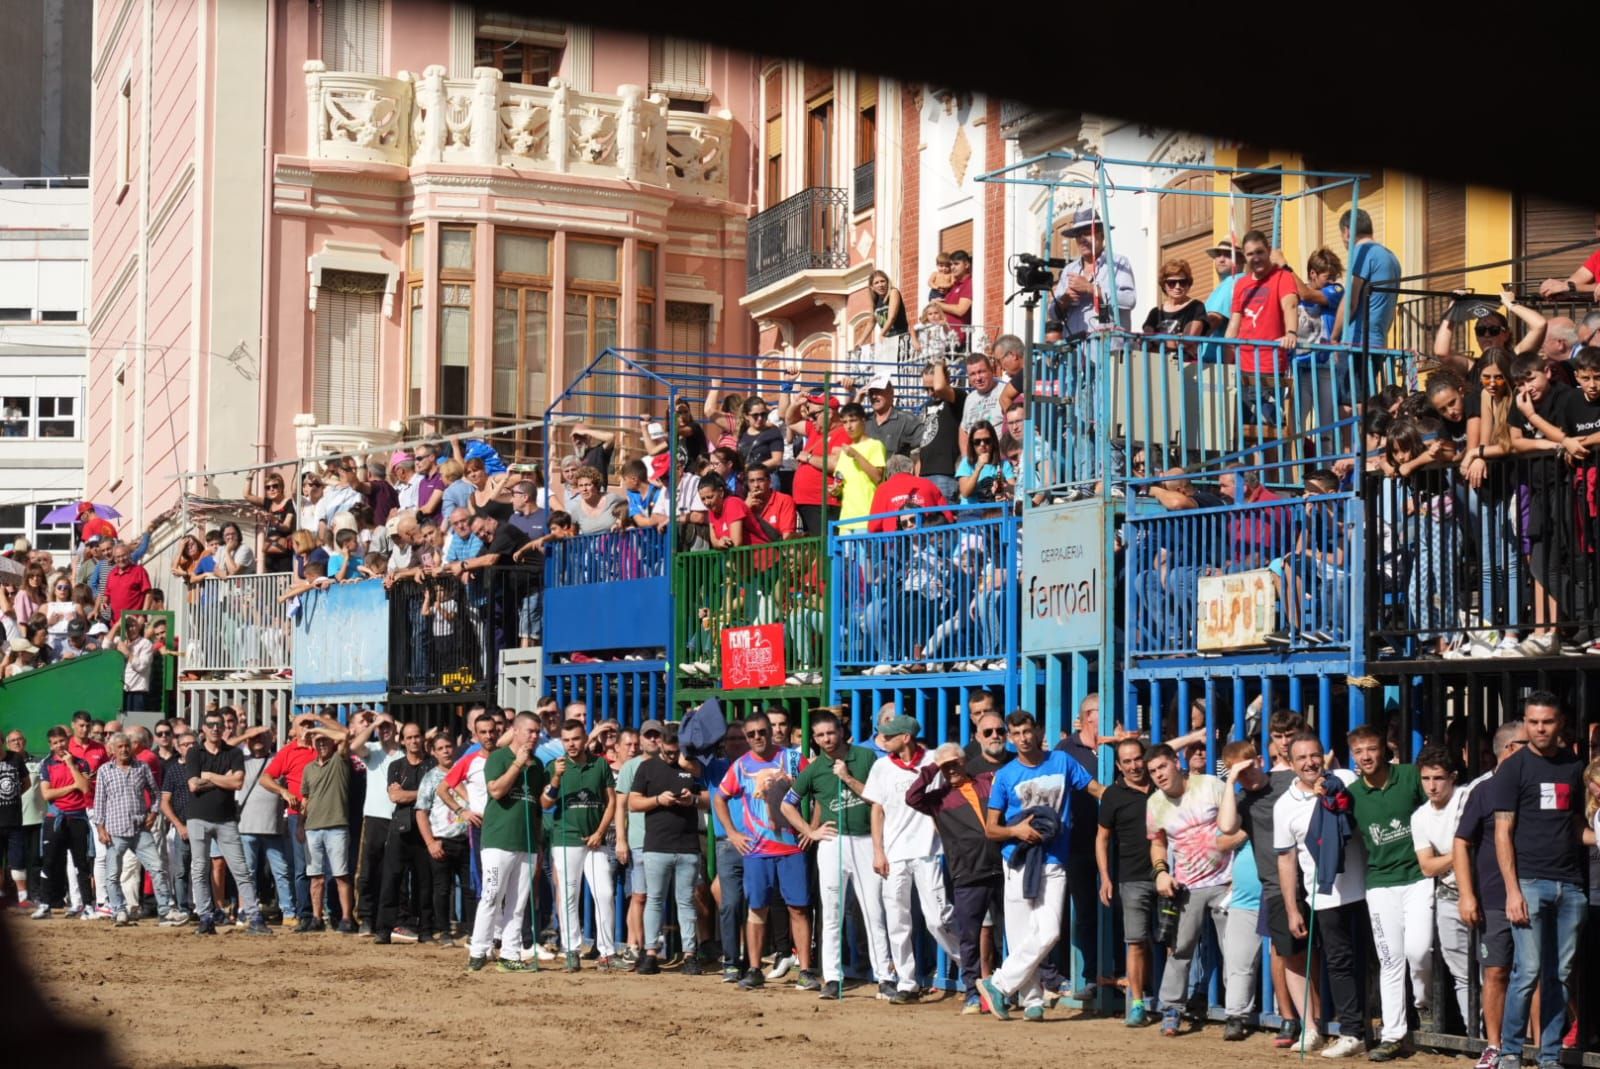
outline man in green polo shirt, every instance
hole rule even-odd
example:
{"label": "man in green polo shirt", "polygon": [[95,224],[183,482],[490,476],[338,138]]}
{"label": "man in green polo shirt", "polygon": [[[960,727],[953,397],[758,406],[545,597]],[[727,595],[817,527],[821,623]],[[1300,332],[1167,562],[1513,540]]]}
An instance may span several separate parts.
{"label": "man in green polo shirt", "polygon": [[850,743],[836,715],[824,709],[811,715],[811,736],[819,752],[798,775],[782,802],[781,812],[798,833],[803,846],[816,846],[822,913],[822,999],[841,996],[842,978],[840,958],[844,884],[848,880],[865,919],[871,966],[881,992],[891,976],[891,966],[881,878],[874,869],[871,833],[871,805],[861,797],[864,783],[877,757],[871,750]]}
{"label": "man in green polo shirt", "polygon": [[616,796],[614,776],[606,759],[589,752],[587,730],[582,720],[565,720],[560,737],[566,755],[547,764],[548,782],[542,798],[544,809],[551,814],[551,846],[561,938],[567,972],[579,971],[579,948],[582,938],[581,886],[586,878],[593,898],[599,970],[613,969],[615,911],[614,890],[610,861],[601,845],[615,815]]}
{"label": "man in green polo shirt", "polygon": [[1406,979],[1408,962],[1414,1000],[1421,1020],[1428,1021],[1433,931],[1433,881],[1421,874],[1411,833],[1410,816],[1426,799],[1416,765],[1389,763],[1384,734],[1368,724],[1349,733],[1350,754],[1360,776],[1349,787],[1354,803],[1353,815],[1367,854],[1366,895],[1379,966],[1383,1025],[1378,1046],[1368,1053],[1371,1060],[1386,1061],[1400,1055],[1407,1031]]}
{"label": "man in green polo shirt", "polygon": [[537,853],[543,840],[543,820],[540,799],[546,783],[545,768],[532,756],[540,725],[536,716],[524,711],[513,720],[508,745],[494,749],[485,760],[483,774],[486,793],[480,836],[481,891],[470,944],[468,970],[476,973],[485,966],[497,930],[501,938],[499,969],[505,972],[538,971],[536,949],[522,947],[522,923],[537,866]]}

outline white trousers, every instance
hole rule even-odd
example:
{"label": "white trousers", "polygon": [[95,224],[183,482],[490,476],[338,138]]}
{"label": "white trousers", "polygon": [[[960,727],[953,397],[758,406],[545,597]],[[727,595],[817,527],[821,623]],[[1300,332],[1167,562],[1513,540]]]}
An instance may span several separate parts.
{"label": "white trousers", "polygon": [[[109,847],[95,839],[94,844],[95,852],[93,860],[93,881],[95,897],[95,907],[108,907],[109,901],[107,878],[107,865],[109,857]],[[91,828],[91,835],[95,834]]]}
{"label": "white trousers", "polygon": [[842,979],[840,964],[844,903],[841,879],[850,886],[864,918],[873,979],[880,983],[890,978],[892,968],[883,892],[884,882],[873,868],[873,851],[870,835],[841,836],[818,843],[817,861],[822,912],[822,976],[825,983]]}
{"label": "white trousers", "polygon": [[1067,880],[1065,868],[1049,860],[1043,864],[1041,896],[1031,901],[1024,894],[1024,869],[1004,864],[1004,916],[1007,955],[989,979],[1006,995],[1017,995],[1025,1008],[1043,1005],[1044,999],[1039,969],[1061,937]]}
{"label": "white trousers", "polygon": [[1458,900],[1437,898],[1435,902],[1435,914],[1441,954],[1451,977],[1462,1022],[1468,1021],[1468,978],[1472,966],[1469,955],[1470,941],[1470,929],[1460,918]]}
{"label": "white trousers", "polygon": [[565,952],[577,952],[582,942],[583,933],[581,892],[583,880],[587,880],[593,898],[596,934],[595,943],[598,953],[603,957],[609,957],[615,952],[615,892],[609,858],[603,849],[592,850],[581,846],[552,846],[551,851],[557,891],[561,945]]}
{"label": "white trousers", "polygon": [[889,874],[884,883],[883,898],[889,950],[896,973],[898,989],[910,991],[918,987],[913,938],[914,925],[913,888],[918,897],[925,926],[938,945],[948,956],[959,959],[959,950],[953,924],[953,909],[946,895],[940,857],[936,856],[890,862]]}
{"label": "white trousers", "polygon": [[480,853],[481,889],[469,949],[471,957],[487,957],[497,930],[501,939],[500,958],[508,960],[524,960],[532,951],[525,956],[521,942],[522,921],[528,903],[530,875],[535,863],[535,856],[525,852],[483,848]]}
{"label": "white trousers", "polygon": [[[123,900],[133,908],[141,902],[142,878],[142,868],[134,851],[130,850],[123,855],[119,881],[123,894]],[[163,845],[157,848],[158,855],[164,854]],[[154,872],[151,877],[155,878]]]}
{"label": "white trousers", "polygon": [[1381,1040],[1401,1042],[1407,1034],[1407,1008],[1405,989],[1408,967],[1412,986],[1412,997],[1419,1009],[1428,1005],[1435,897],[1432,879],[1423,879],[1402,886],[1367,889],[1366,896],[1378,960],[1382,1017]]}

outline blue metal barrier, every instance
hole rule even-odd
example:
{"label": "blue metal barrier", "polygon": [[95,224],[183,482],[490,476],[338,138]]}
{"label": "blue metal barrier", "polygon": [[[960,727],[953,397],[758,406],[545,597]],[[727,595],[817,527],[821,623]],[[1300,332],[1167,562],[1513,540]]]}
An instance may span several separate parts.
{"label": "blue metal barrier", "polygon": [[669,552],[671,532],[666,529],[637,528],[619,532],[603,532],[550,543],[546,551],[544,647],[547,653],[637,648],[666,648],[671,640]]}
{"label": "blue metal barrier", "polygon": [[[892,525],[890,530],[840,532],[843,525],[834,523],[830,593],[835,631],[833,662],[835,672],[887,675],[913,671],[1004,672],[1017,651],[1019,609],[1015,567],[1019,520],[1007,509],[987,505],[915,510],[864,518]],[[849,526],[864,522],[859,516]]]}
{"label": "blue metal barrier", "polygon": [[[1278,652],[1348,649],[1360,623],[1352,589],[1357,578],[1353,551],[1358,532],[1354,522],[1360,511],[1354,494],[1349,492],[1168,512],[1149,497],[1134,498],[1126,524],[1128,612],[1127,652],[1130,659],[1231,651],[1226,635],[1241,636],[1250,648],[1263,649],[1270,641]],[[1202,602],[1199,595],[1201,579],[1236,575],[1235,589]],[[1214,637],[1209,649],[1202,646],[1203,631]]]}
{"label": "blue metal barrier", "polygon": [[624,727],[636,727],[647,719],[667,717],[671,707],[665,661],[659,660],[546,664],[544,671],[544,691],[562,704],[580,701],[585,703],[592,723],[597,719],[615,718]]}

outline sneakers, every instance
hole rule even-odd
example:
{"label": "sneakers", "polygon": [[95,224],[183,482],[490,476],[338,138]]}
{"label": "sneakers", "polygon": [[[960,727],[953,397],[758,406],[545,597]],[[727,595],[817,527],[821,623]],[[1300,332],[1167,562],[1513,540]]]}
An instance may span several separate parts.
{"label": "sneakers", "polygon": [[1486,1045],[1473,1069],[1497,1069],[1500,1055],[1499,1047]]}
{"label": "sneakers", "polygon": [[198,926],[195,933],[198,936],[214,936],[217,934],[215,922],[212,916],[208,914],[200,919]]}
{"label": "sneakers", "polygon": [[[497,970],[503,973],[514,973],[535,972],[539,970],[536,962],[530,963],[515,959],[500,958],[497,964]],[[469,960],[469,969],[473,967]]]}
{"label": "sneakers", "polygon": [[1153,1020],[1145,1003],[1141,1000],[1132,1003],[1128,1008],[1125,1015],[1125,1026],[1131,1028],[1140,1028],[1148,1026]]}
{"label": "sneakers", "polygon": [[1031,1022],[1041,1022],[1045,1019],[1046,1013],[1045,1008],[1041,1005],[1026,1007],[1023,1012],[1024,1019]]}
{"label": "sneakers", "polygon": [[1318,1031],[1315,1026],[1305,1027],[1302,1038],[1297,1040],[1296,1046],[1303,1046],[1304,1051],[1308,1053],[1317,1050],[1325,1044],[1329,1038]]}
{"label": "sneakers", "polygon": [[393,933],[379,930],[373,933],[372,938],[373,945],[390,945],[393,941]]}
{"label": "sneakers", "polygon": [[630,966],[636,966],[640,958],[640,948],[625,943],[618,951],[618,955],[622,961]]}
{"label": "sneakers", "polygon": [[575,951],[568,951],[564,957],[564,971],[568,973],[574,973],[579,972],[581,967],[580,960],[580,955]]}
{"label": "sneakers", "polygon": [[170,912],[158,922],[158,927],[181,927],[187,924],[190,916],[185,912],[178,910],[174,910]]}
{"label": "sneakers", "polygon": [[30,914],[31,920],[44,920],[51,919],[52,915],[52,908],[47,904],[42,904]]}
{"label": "sneakers", "polygon": [[129,915],[126,909],[118,909],[114,915],[113,922],[115,927],[126,927],[130,925]]}
{"label": "sneakers", "polygon": [[1247,1036],[1247,1031],[1244,1019],[1239,1017],[1229,1017],[1224,1024],[1223,1037],[1224,1041],[1236,1042],[1245,1040]]}
{"label": "sneakers", "polygon": [[478,956],[473,956],[469,958],[467,965],[467,972],[471,973],[480,972],[486,967],[488,960],[486,957]]}
{"label": "sneakers", "polygon": [[807,970],[801,970],[794,985],[797,990],[810,991],[820,990],[821,984],[819,979],[814,972]]}
{"label": "sneakers", "polygon": [[897,986],[895,982],[886,980],[879,983],[876,995],[876,999],[882,1001],[891,1001],[897,990]]}
{"label": "sneakers", "polygon": [[704,974],[704,968],[696,957],[689,957],[684,960],[680,971],[681,975],[696,976],[700,976]]}
{"label": "sneakers", "polygon": [[415,931],[407,927],[402,926],[392,929],[389,934],[390,941],[394,943],[409,944],[415,944],[420,939]]}
{"label": "sneakers", "polygon": [[270,936],[273,934],[260,913],[257,913],[251,918],[245,931],[246,934],[252,936]]}
{"label": "sneakers", "polygon": [[363,920],[358,930],[358,936],[364,938],[372,937],[376,934],[373,925],[368,921]]}
{"label": "sneakers", "polygon": [[978,994],[975,992],[966,996],[963,1006],[960,1012],[963,1015],[980,1015],[984,1012],[981,999]]}
{"label": "sneakers", "polygon": [[1368,1052],[1368,1059],[1375,1062],[1385,1062],[1400,1057],[1404,1052],[1402,1045],[1399,1041],[1382,1041]]}
{"label": "sneakers", "polygon": [[1181,1012],[1175,1008],[1168,1008],[1163,1013],[1160,1034],[1166,1037],[1174,1037],[1178,1035],[1181,1019]]}
{"label": "sneakers", "polygon": [[1534,634],[1521,642],[1517,647],[1521,655],[1530,657],[1547,656],[1559,653],[1559,642],[1554,634]]}
{"label": "sneakers", "polygon": [[842,992],[843,990],[841,981],[829,981],[822,984],[819,990],[819,999],[823,1000],[838,999],[842,998]]}
{"label": "sneakers", "polygon": [[318,917],[301,918],[295,930],[295,934],[314,933],[320,933],[327,930],[327,926],[323,919]]}
{"label": "sneakers", "polygon": [[[738,984],[741,979],[741,971],[737,965],[725,965],[721,971],[721,982],[727,984]],[[645,972],[644,965],[645,960],[653,960],[653,955],[646,955],[640,958],[640,973]]]}
{"label": "sneakers", "polygon": [[1299,1038],[1300,1024],[1299,1019],[1285,1018],[1281,1022],[1279,1027],[1273,1038],[1273,1047],[1280,1049],[1287,1049],[1295,1046]]}
{"label": "sneakers", "polygon": [[1364,1040],[1355,1036],[1342,1036],[1329,1044],[1321,1053],[1324,1058],[1333,1059],[1351,1058],[1363,1054],[1366,1050]]}
{"label": "sneakers", "polygon": [[776,957],[772,968],[766,972],[765,979],[769,981],[777,981],[782,979],[794,968],[798,965],[798,960],[793,954]]}
{"label": "sneakers", "polygon": [[1010,1013],[1006,1006],[1006,997],[990,979],[983,978],[976,981],[976,988],[984,1008],[1000,1020],[1010,1020]]}
{"label": "sneakers", "polygon": [[[113,910],[107,905],[102,904],[96,907],[93,913],[93,919],[113,919],[115,914]],[[86,909],[86,919],[89,919],[88,912]]]}
{"label": "sneakers", "polygon": [[752,967],[738,982],[738,986],[745,990],[758,990],[764,987],[765,978],[760,969]]}

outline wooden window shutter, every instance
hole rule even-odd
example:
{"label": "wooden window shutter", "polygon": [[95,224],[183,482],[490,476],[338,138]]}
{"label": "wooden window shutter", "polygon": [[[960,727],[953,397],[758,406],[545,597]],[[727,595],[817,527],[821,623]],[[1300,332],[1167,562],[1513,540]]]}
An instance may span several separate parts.
{"label": "wooden window shutter", "polygon": [[1429,274],[1421,288],[1439,291],[1456,289],[1464,287],[1464,274],[1460,269],[1466,266],[1466,191],[1463,185],[1429,179],[1427,183],[1424,222],[1426,256],[1425,269]]}
{"label": "wooden window shutter", "polygon": [[670,37],[651,39],[649,82],[652,90],[683,98],[698,97],[705,89],[705,45],[699,42]]}
{"label": "wooden window shutter", "polygon": [[382,293],[386,280],[380,275],[324,270],[315,315],[315,356],[313,382],[313,411],[319,423],[342,425],[375,426],[377,419],[377,375]]}
{"label": "wooden window shutter", "polygon": [[[1522,256],[1536,255],[1558,247],[1580,241],[1594,241],[1598,214],[1593,208],[1558,202],[1542,196],[1524,195],[1519,198],[1518,223],[1518,254]],[[1582,264],[1591,250],[1580,248],[1557,256],[1540,258],[1519,266],[1519,271],[1524,279],[1567,278]]]}
{"label": "wooden window shutter", "polygon": [[[1192,298],[1203,299],[1212,291],[1216,276],[1207,249],[1214,244],[1212,232],[1214,199],[1208,196],[1186,194],[1175,192],[1161,195],[1158,210],[1158,233],[1162,260],[1179,259],[1187,264],[1194,283],[1189,294]],[[1188,173],[1180,176],[1168,185],[1175,190],[1211,190],[1213,177],[1208,173]]]}
{"label": "wooden window shutter", "polygon": [[876,76],[860,76],[858,80],[857,95],[857,111],[863,111],[876,106],[878,98],[878,80]]}
{"label": "wooden window shutter", "polygon": [[973,245],[973,222],[968,220],[944,229],[940,231],[939,240],[939,252],[944,253],[950,253],[959,250],[965,250],[970,254],[974,254]]}
{"label": "wooden window shutter", "polygon": [[766,125],[765,146],[765,154],[769,158],[781,155],[783,150],[783,125],[781,117],[768,120]]}
{"label": "wooden window shutter", "polygon": [[769,121],[781,117],[784,103],[783,96],[783,73],[781,68],[775,68],[766,75],[764,92],[765,100],[765,119]]}
{"label": "wooden window shutter", "polygon": [[808,101],[832,89],[833,82],[833,72],[830,68],[807,65],[804,69],[804,96]]}
{"label": "wooden window shutter", "polygon": [[383,0],[325,0],[322,15],[322,60],[330,70],[375,74],[383,74]]}

